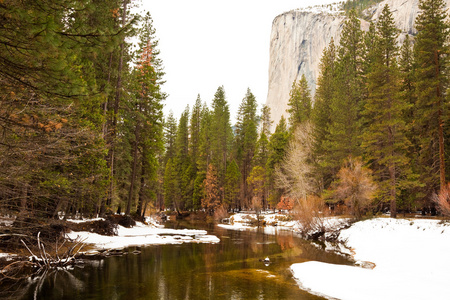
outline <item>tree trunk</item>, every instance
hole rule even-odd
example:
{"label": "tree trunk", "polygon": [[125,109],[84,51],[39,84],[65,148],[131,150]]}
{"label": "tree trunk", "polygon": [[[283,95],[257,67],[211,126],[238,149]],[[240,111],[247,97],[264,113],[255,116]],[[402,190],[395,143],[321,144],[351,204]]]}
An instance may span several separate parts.
{"label": "tree trunk", "polygon": [[138,152],[139,130],[139,124],[136,124],[135,133],[135,139],[133,149],[133,157],[132,172],[130,181],[130,185],[128,199],[127,206],[125,214],[130,216],[131,208],[131,204],[133,197],[134,185],[135,185],[137,169]]}
{"label": "tree trunk", "polygon": [[144,210],[144,205],[145,199],[144,201],[145,193],[145,181],[146,169],[147,165],[145,161],[146,153],[146,149],[144,146],[142,157],[142,163],[141,172],[140,185],[139,196],[137,210],[137,214],[142,217],[144,217],[145,209]]}
{"label": "tree trunk", "polygon": [[[114,190],[114,186],[113,182],[114,174],[115,144],[117,121],[118,114],[121,94],[122,82],[122,71],[123,67],[124,47],[124,39],[123,37],[120,46],[119,60],[118,67],[118,74],[117,78],[116,87],[115,99],[113,109],[113,118],[111,126],[111,137],[110,144],[109,153],[110,179],[110,185],[108,198],[107,205],[110,205],[112,202]],[[124,0],[123,5],[122,30],[126,24],[127,12],[127,8],[128,0]]]}
{"label": "tree trunk", "polygon": [[396,197],[396,179],[395,168],[395,164],[391,163],[391,164],[389,167],[389,172],[391,181],[390,196],[390,215],[392,218],[396,218],[397,214]]}

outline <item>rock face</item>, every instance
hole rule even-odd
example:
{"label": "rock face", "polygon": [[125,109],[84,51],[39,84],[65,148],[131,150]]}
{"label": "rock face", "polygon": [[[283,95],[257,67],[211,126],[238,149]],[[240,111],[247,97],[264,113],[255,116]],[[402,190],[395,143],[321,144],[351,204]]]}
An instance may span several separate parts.
{"label": "rock face", "polygon": [[[270,106],[272,119],[276,125],[280,119],[282,114],[286,116],[286,112],[289,95],[293,82],[299,79],[304,73],[311,88],[315,91],[315,82],[318,75],[318,68],[323,49],[330,43],[331,38],[338,39],[342,28],[344,17],[337,14],[328,14],[321,12],[289,11],[276,17],[273,22],[270,43],[269,81],[268,96],[266,105]],[[273,130],[276,126],[271,126]]]}
{"label": "rock face", "polygon": [[[273,20],[270,42],[269,81],[268,94],[266,104],[271,110],[271,115],[275,125],[279,122],[281,115],[287,116],[286,110],[292,83],[300,78],[304,73],[313,94],[316,88],[316,80],[319,74],[319,63],[324,49],[329,43],[332,37],[337,45],[338,44],[343,24],[345,20],[343,13],[324,10],[320,11],[314,9],[307,11],[289,11],[278,16]],[[419,11],[418,6],[419,0],[385,0],[366,11],[375,23],[385,4],[390,6],[396,26],[401,30],[399,42],[403,41],[406,34],[415,34],[414,23]],[[368,22],[362,21],[362,26],[365,31],[368,27]],[[450,0],[446,0],[448,8],[450,6]],[[271,126],[273,131],[275,126]]]}

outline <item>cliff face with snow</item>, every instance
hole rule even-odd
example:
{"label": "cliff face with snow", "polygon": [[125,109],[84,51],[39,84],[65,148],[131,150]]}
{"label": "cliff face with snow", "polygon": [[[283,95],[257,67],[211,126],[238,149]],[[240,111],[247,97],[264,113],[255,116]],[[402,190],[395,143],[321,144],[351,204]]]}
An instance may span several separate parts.
{"label": "cliff face with snow", "polygon": [[[324,49],[329,43],[332,37],[337,45],[345,18],[342,13],[328,7],[321,10],[311,9],[300,11],[289,11],[278,16],[273,20],[270,42],[269,81],[268,94],[266,104],[271,110],[272,119],[275,125],[279,122],[281,115],[287,116],[286,110],[292,83],[305,75],[313,94],[316,87],[316,80],[319,73],[319,63]],[[372,16],[372,20],[376,21],[386,3],[390,6],[396,26],[401,30],[399,42],[403,41],[406,34],[415,34],[414,23],[419,11],[418,6],[419,0],[386,0],[367,10],[367,15]],[[363,30],[368,28],[368,22],[362,21]],[[446,0],[449,8],[450,0]],[[276,126],[271,126],[273,131]]]}

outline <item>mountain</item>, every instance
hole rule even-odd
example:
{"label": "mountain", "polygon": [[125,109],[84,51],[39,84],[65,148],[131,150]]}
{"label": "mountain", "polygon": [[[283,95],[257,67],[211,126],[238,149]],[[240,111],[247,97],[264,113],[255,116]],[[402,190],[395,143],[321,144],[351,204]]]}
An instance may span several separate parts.
{"label": "mountain", "polygon": [[[273,22],[270,40],[269,83],[266,105],[271,109],[272,119],[276,125],[283,114],[287,117],[286,110],[292,83],[305,74],[313,95],[316,87],[316,80],[319,73],[319,64],[323,50],[328,45],[332,38],[338,44],[345,16],[339,9],[340,4],[322,6],[286,12],[276,17]],[[419,0],[386,0],[366,10],[364,14],[375,23],[385,4],[390,6],[396,25],[401,31],[399,38],[399,44],[403,41],[406,34],[415,35],[414,23],[419,11],[418,6]],[[362,28],[367,31],[369,22],[362,20]],[[450,0],[447,0],[447,6],[450,7]]]}

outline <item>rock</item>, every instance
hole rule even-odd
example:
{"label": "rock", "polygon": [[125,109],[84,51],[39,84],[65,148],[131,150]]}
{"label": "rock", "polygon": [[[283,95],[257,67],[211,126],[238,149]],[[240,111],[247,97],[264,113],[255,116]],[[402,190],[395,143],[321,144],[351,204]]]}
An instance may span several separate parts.
{"label": "rock", "polygon": [[[282,14],[276,17],[273,22],[270,40],[269,83],[266,104],[271,110],[271,115],[274,125],[270,130],[273,132],[282,115],[287,116],[286,110],[292,83],[300,78],[304,74],[314,96],[316,85],[316,81],[319,74],[319,63],[324,49],[333,37],[336,45],[339,43],[340,35],[345,18],[342,12],[337,11],[330,6],[324,6],[323,9],[294,10]],[[397,42],[402,43],[407,34],[415,35],[414,22],[419,12],[418,5],[419,0],[386,0],[366,10],[365,14],[375,22],[378,18],[385,4],[390,6],[395,24],[402,31]],[[369,26],[368,22],[362,20],[362,29],[367,30]],[[450,0],[446,0],[448,8],[450,6]]]}

